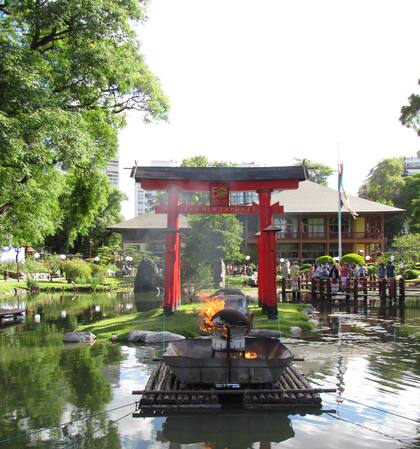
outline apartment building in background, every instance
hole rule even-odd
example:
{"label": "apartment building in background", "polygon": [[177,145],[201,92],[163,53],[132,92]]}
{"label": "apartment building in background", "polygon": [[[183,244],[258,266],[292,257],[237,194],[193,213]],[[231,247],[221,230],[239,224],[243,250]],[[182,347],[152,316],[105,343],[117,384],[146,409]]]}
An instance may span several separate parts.
{"label": "apartment building in background", "polygon": [[117,154],[117,157],[109,162],[108,165],[104,170],[105,173],[114,186],[118,189],[119,189],[119,158]]}
{"label": "apartment building in background", "polygon": [[[157,193],[156,191],[147,191],[142,189],[140,183],[135,183],[135,216],[143,215],[149,212],[153,203]],[[172,167],[177,166],[177,162],[172,160],[168,161],[162,160],[153,160],[148,163],[142,164],[141,165],[149,166]]]}

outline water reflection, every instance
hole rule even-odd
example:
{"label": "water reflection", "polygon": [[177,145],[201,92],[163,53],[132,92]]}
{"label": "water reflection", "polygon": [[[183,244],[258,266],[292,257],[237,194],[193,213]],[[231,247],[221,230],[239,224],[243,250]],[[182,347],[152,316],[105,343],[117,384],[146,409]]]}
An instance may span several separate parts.
{"label": "water reflection", "polygon": [[[305,358],[298,365],[312,383],[327,387],[336,385],[340,396],[323,394],[323,408],[336,409],[338,417],[356,424],[336,420],[327,415],[288,415],[280,413],[229,412],[207,415],[183,415],[138,419],[130,417],[135,405],[120,409],[134,402],[130,391],[143,388],[156,362],[152,359],[162,350],[161,346],[125,346],[97,343],[93,346],[71,347],[62,343],[63,332],[74,324],[93,321],[119,314],[134,313],[143,307],[160,305],[161,297],[107,294],[59,295],[42,294],[21,299],[27,312],[25,323],[3,327],[0,334],[0,447],[10,449],[31,447],[56,448],[96,448],[123,449],[191,446],[199,448],[269,448],[365,448],[397,449],[414,445],[418,424],[382,411],[386,410],[415,419],[419,418],[420,352],[420,309],[407,303],[406,307],[367,307],[350,304],[343,307],[321,304],[319,310],[319,332],[310,339],[302,340],[291,339],[286,343],[296,356]],[[400,441],[375,434],[373,430],[404,438]],[[360,428],[355,424],[371,427],[371,431]],[[39,314],[41,322],[36,324],[34,317]]]}
{"label": "water reflection", "polygon": [[272,412],[263,413],[245,412],[222,412],[215,414],[198,413],[189,415],[168,416],[162,426],[162,430],[157,432],[156,440],[162,442],[170,442],[173,448],[173,443],[180,444],[204,443],[202,447],[216,449],[236,449],[249,448],[254,442],[260,442],[265,447],[271,443],[284,441],[295,436],[288,414]]}

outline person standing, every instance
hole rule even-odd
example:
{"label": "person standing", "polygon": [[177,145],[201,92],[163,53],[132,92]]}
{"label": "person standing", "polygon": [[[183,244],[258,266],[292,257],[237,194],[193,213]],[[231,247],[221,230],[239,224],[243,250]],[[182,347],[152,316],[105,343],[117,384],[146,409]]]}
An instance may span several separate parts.
{"label": "person standing", "polygon": [[337,293],[339,289],[340,269],[339,263],[335,263],[330,265],[329,276],[331,279],[331,292],[333,293]]}
{"label": "person standing", "polygon": [[348,281],[350,274],[350,268],[348,263],[344,263],[341,267],[340,271],[341,279],[341,285],[343,289],[347,287]]}
{"label": "person standing", "polygon": [[382,263],[380,263],[378,267],[377,274],[380,281],[384,279],[386,276],[386,272],[385,265]]}
{"label": "person standing", "polygon": [[385,271],[386,271],[386,275],[388,287],[389,294],[390,298],[394,297],[396,292],[394,291],[396,287],[395,278],[395,267],[390,259],[387,263]]}
{"label": "person standing", "polygon": [[299,290],[299,279],[300,275],[299,268],[297,261],[294,261],[290,268],[291,280],[292,299],[294,300],[297,299],[297,294]]}

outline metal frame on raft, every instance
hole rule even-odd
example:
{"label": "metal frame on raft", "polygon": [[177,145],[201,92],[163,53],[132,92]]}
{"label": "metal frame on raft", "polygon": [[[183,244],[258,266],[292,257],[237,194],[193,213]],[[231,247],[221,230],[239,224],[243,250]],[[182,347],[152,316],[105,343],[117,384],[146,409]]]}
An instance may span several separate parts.
{"label": "metal frame on raft", "polygon": [[152,373],[144,389],[132,391],[132,395],[141,395],[142,397],[136,404],[136,409],[132,417],[148,416],[178,412],[190,412],[194,410],[208,411],[223,408],[231,401],[233,406],[256,410],[276,409],[301,412],[321,409],[322,405],[320,393],[327,392],[336,392],[336,388],[313,388],[306,379],[304,375],[298,371],[296,367],[289,365],[279,380],[270,385],[263,384],[252,387],[241,385],[217,388],[213,386],[182,384],[167,365],[160,363]]}

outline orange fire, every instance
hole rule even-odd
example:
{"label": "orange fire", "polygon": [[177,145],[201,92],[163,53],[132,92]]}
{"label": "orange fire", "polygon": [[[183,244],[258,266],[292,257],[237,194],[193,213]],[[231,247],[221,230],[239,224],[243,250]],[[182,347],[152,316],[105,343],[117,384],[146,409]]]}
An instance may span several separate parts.
{"label": "orange fire", "polygon": [[200,326],[200,331],[207,334],[210,334],[214,326],[212,322],[211,323],[211,318],[219,311],[223,309],[225,304],[223,299],[219,298],[212,298],[205,296],[201,296],[200,300],[207,303],[206,307],[203,308],[198,314],[200,318],[202,318],[203,322]]}
{"label": "orange fire", "polygon": [[257,354],[256,352],[252,352],[246,351],[245,354],[245,358],[248,359],[255,359],[257,358]]}

